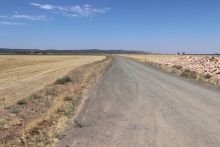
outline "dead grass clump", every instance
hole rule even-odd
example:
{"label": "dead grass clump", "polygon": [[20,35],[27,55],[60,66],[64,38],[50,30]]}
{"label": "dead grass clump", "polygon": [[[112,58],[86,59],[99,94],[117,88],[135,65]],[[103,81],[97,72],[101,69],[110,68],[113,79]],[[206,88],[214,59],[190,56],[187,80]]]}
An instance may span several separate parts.
{"label": "dead grass clump", "polygon": [[69,108],[64,111],[66,112],[62,113],[68,118],[71,118],[69,117],[73,116],[74,112],[75,114],[76,109],[80,103],[80,102],[82,98],[83,97],[78,96],[77,98],[71,100],[72,102],[70,107],[69,105]]}
{"label": "dead grass clump", "polygon": [[115,58],[113,58],[109,64],[105,67],[105,71],[108,71],[112,66]]}
{"label": "dead grass clump", "polygon": [[77,128],[82,128],[84,126],[82,126],[80,122],[79,124],[79,121],[75,119],[74,122],[74,127]]}
{"label": "dead grass clump", "polygon": [[72,101],[73,100],[73,96],[67,95],[64,97],[64,101]]}
{"label": "dead grass clump", "polygon": [[204,79],[210,79],[212,76],[208,74],[206,74],[202,77],[204,77]]}
{"label": "dead grass clump", "polygon": [[17,105],[23,105],[27,104],[26,100],[19,100],[18,102],[17,100]]}
{"label": "dead grass clump", "polygon": [[46,91],[46,95],[56,96],[60,93],[54,88],[50,89],[47,89]]}
{"label": "dead grass clump", "polygon": [[56,85],[63,85],[69,82],[72,82],[72,80],[69,76],[65,76],[65,77],[58,79],[53,83]]}
{"label": "dead grass clump", "polygon": [[171,67],[178,69],[176,70],[181,70],[182,68],[182,66],[174,65]]}
{"label": "dead grass clump", "polygon": [[0,122],[0,131],[2,131],[4,127],[5,122]]}
{"label": "dead grass clump", "polygon": [[36,94],[32,94],[29,98],[32,99],[38,99],[42,97]]}
{"label": "dead grass clump", "polygon": [[197,73],[194,71],[188,70],[190,69],[187,69],[183,70],[181,74],[180,75],[180,76],[189,78],[193,79],[197,79]]}

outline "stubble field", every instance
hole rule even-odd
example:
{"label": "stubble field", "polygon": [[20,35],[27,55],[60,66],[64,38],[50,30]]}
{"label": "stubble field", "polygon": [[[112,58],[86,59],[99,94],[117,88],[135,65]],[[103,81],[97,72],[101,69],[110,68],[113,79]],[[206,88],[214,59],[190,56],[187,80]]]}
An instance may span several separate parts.
{"label": "stubble field", "polygon": [[98,56],[76,55],[1,55],[0,58],[0,112],[6,108],[15,104],[18,100],[22,99],[43,88],[47,85],[53,83],[57,79],[63,76],[73,69],[80,66],[98,61],[99,61],[105,58],[104,56]]}
{"label": "stubble field", "polygon": [[142,62],[155,62],[162,59],[177,58],[179,58],[187,56],[188,55],[150,55],[134,54],[121,54],[123,55],[118,55],[123,57],[132,58],[138,60]]}

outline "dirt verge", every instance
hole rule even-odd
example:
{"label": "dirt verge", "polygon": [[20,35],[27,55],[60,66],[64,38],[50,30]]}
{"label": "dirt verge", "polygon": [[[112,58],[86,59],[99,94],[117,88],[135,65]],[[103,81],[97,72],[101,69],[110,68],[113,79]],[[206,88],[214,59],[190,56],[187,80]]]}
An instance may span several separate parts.
{"label": "dirt verge", "polygon": [[[43,89],[18,102],[16,105],[9,107],[4,111],[0,113],[0,146],[42,146],[50,146],[57,142],[62,137],[60,132],[69,124],[70,118],[74,115],[75,111],[83,98],[91,87],[93,85],[94,85],[104,71],[106,71],[113,62],[113,57],[108,56],[101,61],[79,67],[69,72],[65,77],[60,79],[52,84],[47,86]],[[64,80],[64,83],[58,81],[60,80]],[[71,79],[68,81],[67,79]]]}

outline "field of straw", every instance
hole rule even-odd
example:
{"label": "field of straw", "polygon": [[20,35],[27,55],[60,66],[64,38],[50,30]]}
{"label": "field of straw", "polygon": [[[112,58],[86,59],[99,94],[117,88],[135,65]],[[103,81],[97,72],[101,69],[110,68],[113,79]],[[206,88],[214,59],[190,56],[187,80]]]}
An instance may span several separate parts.
{"label": "field of straw", "polygon": [[119,55],[121,56],[135,59],[142,62],[155,62],[162,59],[178,58],[184,57],[185,56],[189,56],[187,55],[150,55],[134,54],[122,54],[124,55]]}
{"label": "field of straw", "polygon": [[73,69],[80,66],[98,61],[99,61],[105,58],[104,56],[97,56],[75,55],[0,55],[0,112],[6,108],[15,104],[19,100],[29,96],[33,93],[44,88],[44,86],[53,83],[57,79],[63,76]]}

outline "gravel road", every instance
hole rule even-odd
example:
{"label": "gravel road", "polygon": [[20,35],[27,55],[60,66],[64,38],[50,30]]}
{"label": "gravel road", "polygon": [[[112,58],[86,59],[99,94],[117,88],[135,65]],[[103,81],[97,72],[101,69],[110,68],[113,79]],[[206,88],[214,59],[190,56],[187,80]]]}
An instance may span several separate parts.
{"label": "gravel road", "polygon": [[73,147],[77,146],[82,147],[146,147],[178,147],[183,146],[192,147],[201,146],[220,147],[220,90],[178,76],[147,65],[142,64],[125,58],[117,57],[115,62],[108,72],[105,74],[95,88],[91,91],[87,100],[86,100],[83,108],[78,115],[77,119],[84,126],[81,128],[69,127],[65,133],[66,136],[56,145],[63,147]]}

